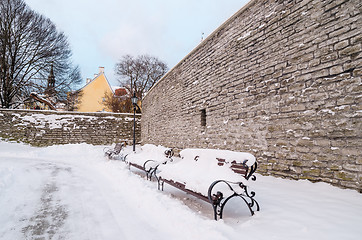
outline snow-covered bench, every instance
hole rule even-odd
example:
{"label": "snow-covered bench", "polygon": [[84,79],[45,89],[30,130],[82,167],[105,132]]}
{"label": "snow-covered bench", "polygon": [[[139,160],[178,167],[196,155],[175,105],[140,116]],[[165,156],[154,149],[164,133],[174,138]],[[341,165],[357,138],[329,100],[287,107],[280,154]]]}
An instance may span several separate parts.
{"label": "snow-covered bench", "polygon": [[125,144],[123,143],[116,143],[115,147],[113,148],[106,147],[103,149],[105,156],[106,156],[110,159],[111,159],[116,156],[119,155],[123,148],[124,148]]}
{"label": "snow-covered bench", "polygon": [[225,206],[230,199],[236,197],[240,197],[246,204],[252,216],[255,210],[259,211],[259,205],[254,198],[255,192],[249,192],[247,184],[248,180],[256,180],[254,173],[257,167],[257,163],[255,158],[252,154],[223,150],[201,149],[186,149],[180,152],[181,159],[176,160],[172,163],[157,166],[158,188],[163,191],[164,186],[164,182],[211,204],[213,208],[215,220],[223,218],[223,211]]}
{"label": "snow-covered bench", "polygon": [[151,180],[152,176],[156,176],[155,172],[157,168],[160,164],[164,164],[167,162],[173,162],[172,158],[174,154],[173,150],[169,148],[166,148],[162,146],[157,146],[149,144],[136,148],[136,152],[131,152],[130,149],[125,149],[125,154],[127,154],[127,158],[125,158],[125,162],[127,163],[129,167],[134,167],[145,172],[148,180]]}

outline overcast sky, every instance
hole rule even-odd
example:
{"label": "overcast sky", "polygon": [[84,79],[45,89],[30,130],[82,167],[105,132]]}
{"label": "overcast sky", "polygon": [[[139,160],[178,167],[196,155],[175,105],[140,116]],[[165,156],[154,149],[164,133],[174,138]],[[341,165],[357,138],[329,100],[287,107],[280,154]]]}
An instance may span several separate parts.
{"label": "overcast sky", "polygon": [[203,32],[205,38],[231,16],[246,4],[249,0],[123,0],[24,0],[32,9],[51,19],[68,37],[73,53],[73,62],[81,67],[82,79],[91,78],[98,72],[99,65],[105,67],[105,74],[112,85],[119,85],[114,72],[114,67],[116,63],[123,55],[128,54],[135,56],[142,54],[147,54],[158,57],[166,63],[170,69],[192,50],[201,40]]}

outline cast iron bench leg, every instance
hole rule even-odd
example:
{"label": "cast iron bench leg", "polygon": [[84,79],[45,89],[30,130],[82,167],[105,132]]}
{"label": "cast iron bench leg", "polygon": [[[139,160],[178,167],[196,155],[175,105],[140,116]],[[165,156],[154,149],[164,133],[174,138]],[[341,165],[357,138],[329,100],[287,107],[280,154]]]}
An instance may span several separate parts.
{"label": "cast iron bench leg", "polygon": [[[209,200],[213,207],[215,220],[217,220],[218,215],[221,220],[223,216],[223,211],[225,206],[230,199],[234,197],[239,197],[244,201],[248,208],[252,216],[253,214],[254,216],[254,210],[252,209],[256,204],[256,210],[258,211],[260,210],[259,205],[255,199],[254,200],[255,192],[251,191],[253,192],[248,193],[247,188],[248,187],[241,183],[233,183],[222,180],[218,180],[211,184],[208,191],[208,196]],[[211,193],[213,189],[218,183],[223,184],[227,184],[228,188],[234,193],[226,198],[224,198],[224,194],[218,191],[216,194]],[[239,194],[235,191],[231,185],[231,184],[239,186],[244,192],[240,194]]]}

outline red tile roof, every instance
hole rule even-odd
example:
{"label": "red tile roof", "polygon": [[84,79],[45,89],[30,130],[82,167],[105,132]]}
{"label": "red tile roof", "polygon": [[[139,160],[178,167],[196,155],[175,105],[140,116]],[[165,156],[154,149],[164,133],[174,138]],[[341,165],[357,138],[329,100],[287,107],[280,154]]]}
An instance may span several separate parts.
{"label": "red tile roof", "polygon": [[124,96],[128,94],[128,91],[124,88],[119,88],[115,90],[115,96],[119,97]]}

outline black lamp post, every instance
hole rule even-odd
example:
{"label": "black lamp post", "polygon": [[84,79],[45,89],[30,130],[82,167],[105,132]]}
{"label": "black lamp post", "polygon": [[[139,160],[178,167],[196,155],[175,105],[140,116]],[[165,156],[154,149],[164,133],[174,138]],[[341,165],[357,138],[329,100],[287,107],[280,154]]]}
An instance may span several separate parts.
{"label": "black lamp post", "polygon": [[132,98],[131,99],[132,103],[134,108],[133,107],[134,113],[134,119],[133,134],[133,151],[135,151],[135,143],[136,145],[135,132],[136,124],[135,119],[136,107],[138,107],[137,103],[138,101],[138,97],[137,99],[136,94],[134,91],[134,94]]}

